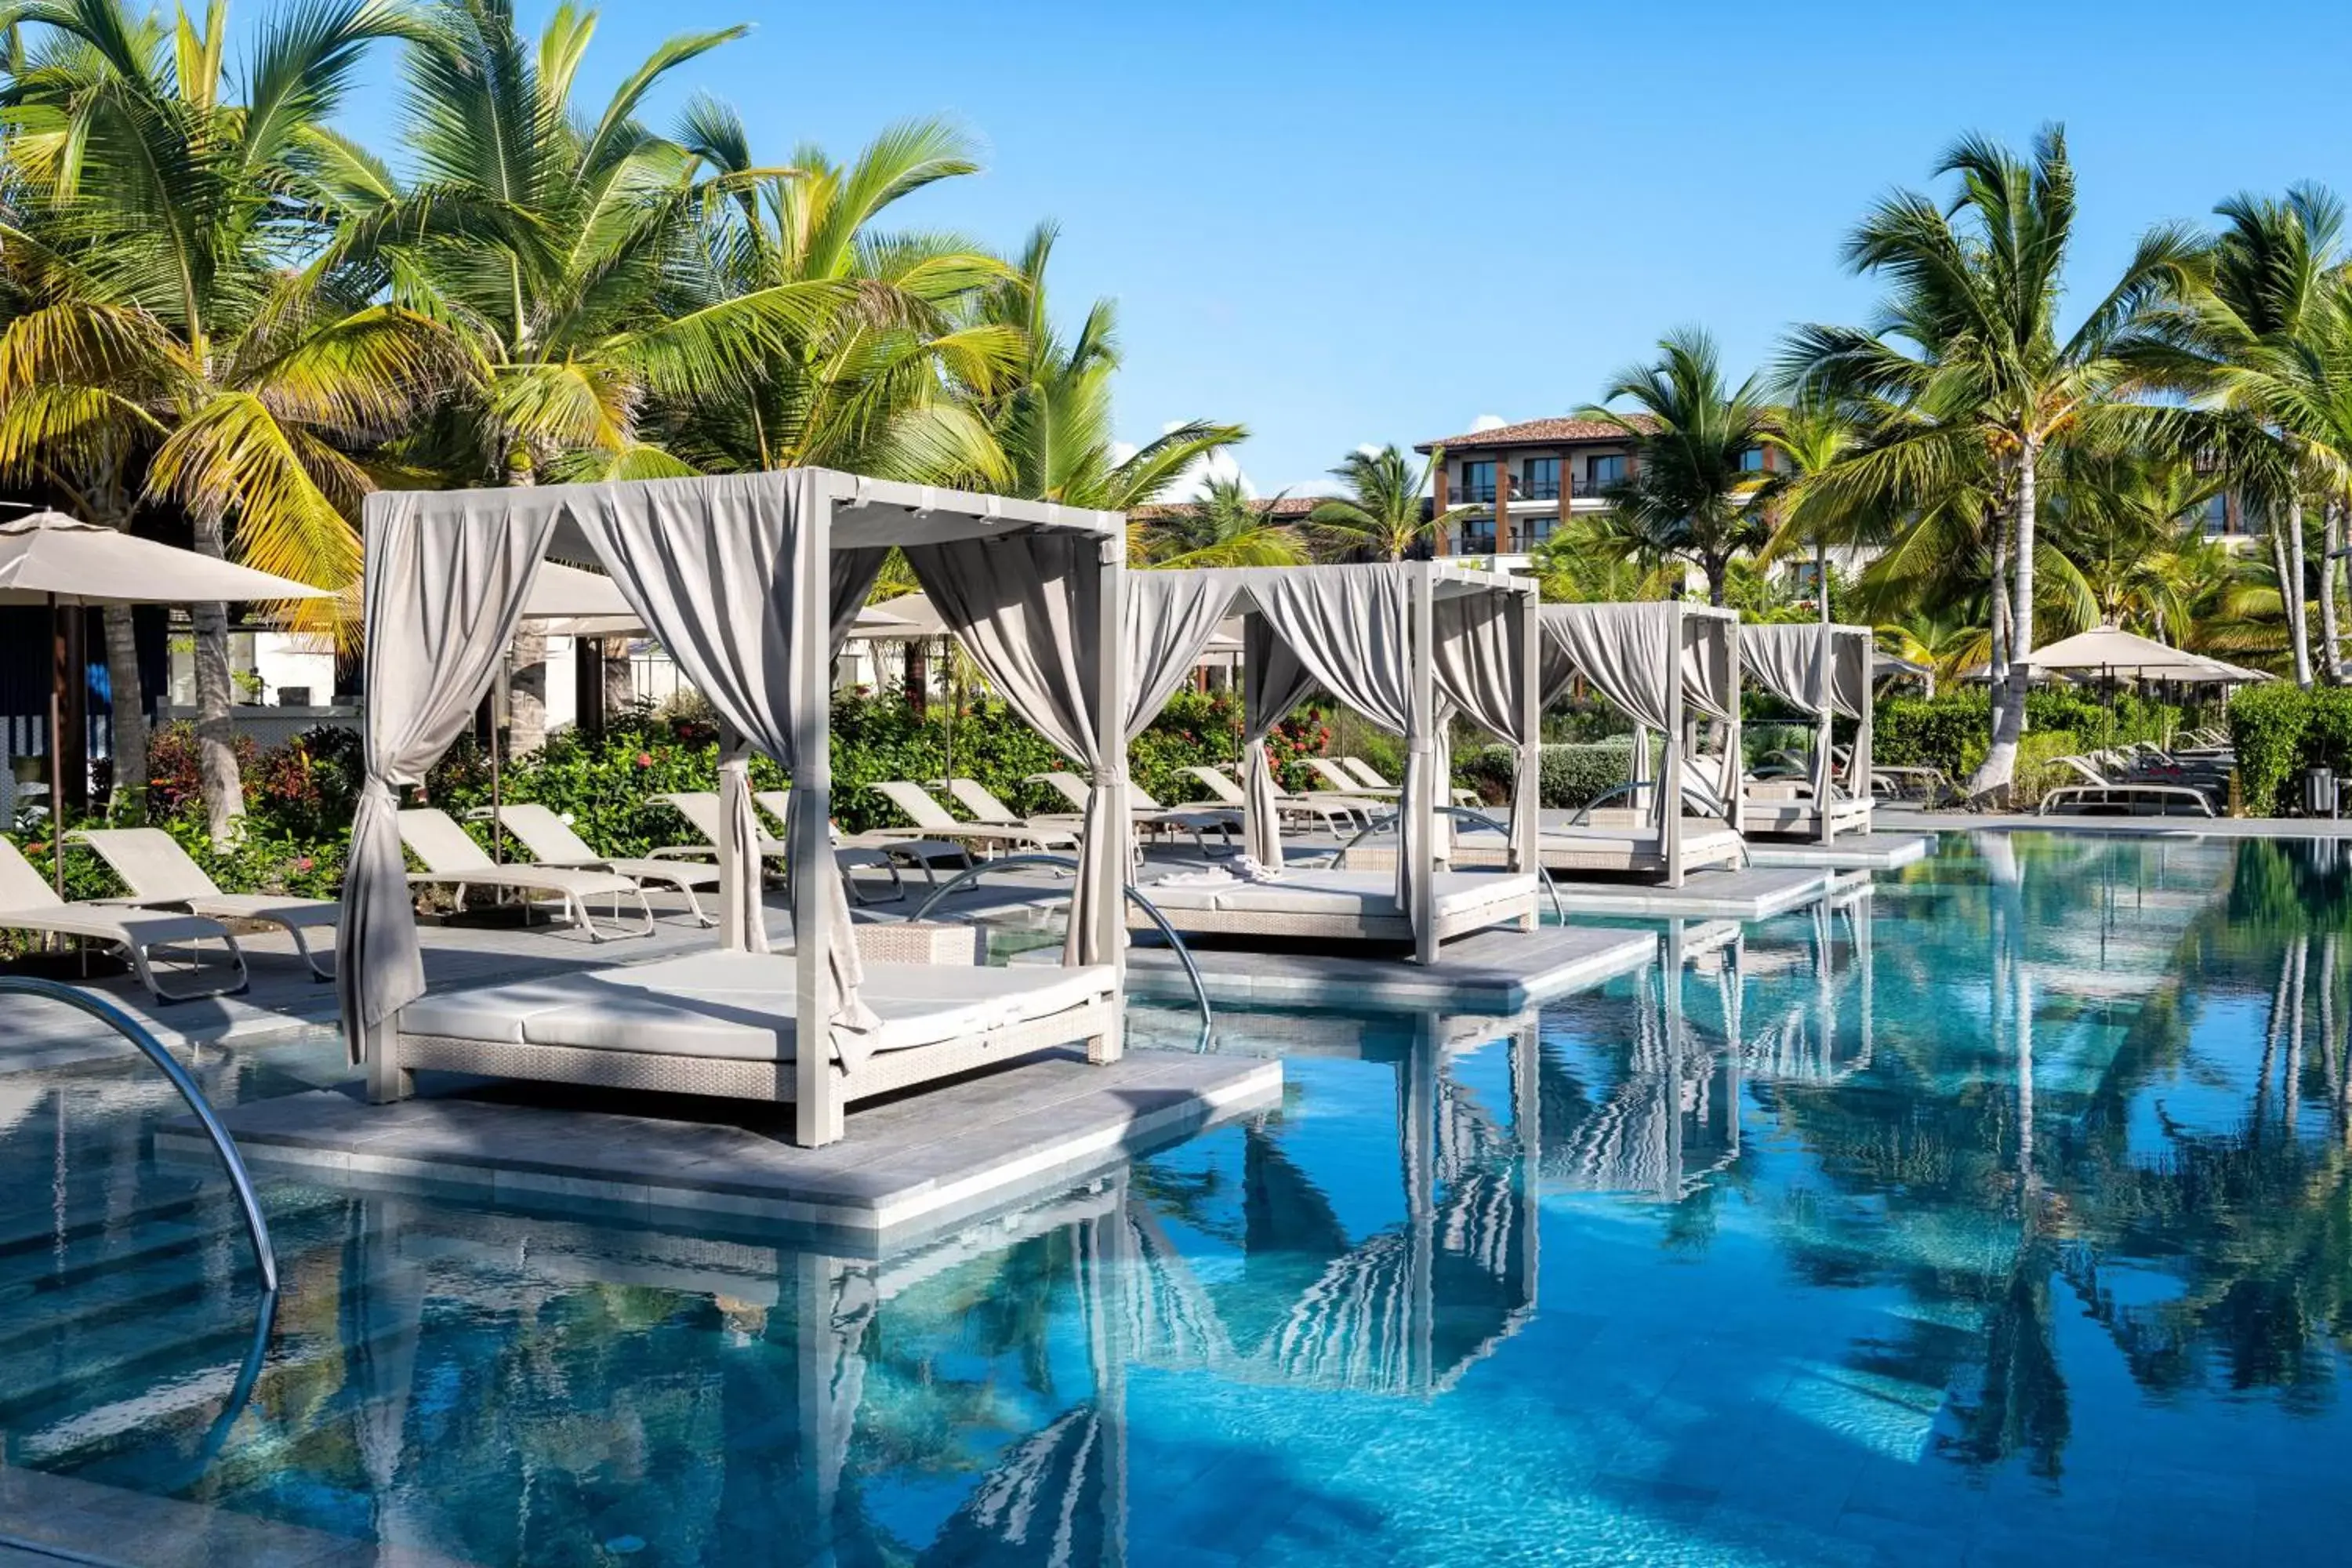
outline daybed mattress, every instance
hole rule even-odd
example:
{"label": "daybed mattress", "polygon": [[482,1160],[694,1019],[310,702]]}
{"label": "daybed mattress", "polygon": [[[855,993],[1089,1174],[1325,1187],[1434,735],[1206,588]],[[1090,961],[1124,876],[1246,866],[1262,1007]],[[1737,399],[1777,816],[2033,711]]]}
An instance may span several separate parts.
{"label": "daybed mattress", "polygon": [[[1278,882],[1233,881],[1218,885],[1150,884],[1142,890],[1162,911],[1174,915],[1186,911],[1402,919],[1393,870],[1299,869],[1286,870]],[[1537,889],[1534,875],[1442,870],[1433,875],[1433,910],[1439,918],[1519,897],[1532,898]]]}
{"label": "daybed mattress", "polygon": [[[751,1061],[793,1060],[794,957],[788,953],[706,952],[653,963],[545,978],[418,1000],[401,1010],[400,1029],[407,1035]],[[1068,1010],[1112,993],[1115,973],[1108,966],[996,968],[965,965],[867,963],[859,996],[883,1021],[872,1037],[874,1050],[887,1051],[961,1040]]]}
{"label": "daybed mattress", "polygon": [[[1539,851],[1547,866],[1585,869],[1619,862],[1629,868],[1662,862],[1661,833],[1654,826],[1624,820],[1546,827],[1539,838]],[[1686,819],[1683,826],[1682,853],[1685,865],[1738,859],[1742,845],[1741,836],[1725,826],[1705,825],[1696,819]],[[1507,858],[1507,847],[1498,835],[1484,833],[1461,835],[1456,840],[1454,857],[1459,862],[1500,864]]]}

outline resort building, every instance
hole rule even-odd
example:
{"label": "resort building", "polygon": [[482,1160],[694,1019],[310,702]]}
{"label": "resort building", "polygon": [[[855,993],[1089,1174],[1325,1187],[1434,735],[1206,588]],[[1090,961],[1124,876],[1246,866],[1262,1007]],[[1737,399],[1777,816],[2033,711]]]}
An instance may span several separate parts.
{"label": "resort building", "polygon": [[[1502,570],[1523,568],[1533,548],[1549,537],[1565,515],[1605,511],[1604,492],[1638,470],[1637,443],[1615,424],[1591,419],[1556,417],[1525,421],[1416,444],[1415,450],[1427,457],[1443,448],[1444,459],[1433,476],[1433,504],[1439,513],[1459,507],[1475,508],[1438,544],[1443,553],[1485,560]],[[1759,449],[1759,464],[1771,456]]]}

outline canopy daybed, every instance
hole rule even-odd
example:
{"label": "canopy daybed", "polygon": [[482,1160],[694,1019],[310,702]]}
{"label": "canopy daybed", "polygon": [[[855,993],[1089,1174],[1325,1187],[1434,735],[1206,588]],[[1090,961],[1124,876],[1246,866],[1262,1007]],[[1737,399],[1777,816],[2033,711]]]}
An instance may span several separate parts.
{"label": "canopy daybed", "polygon": [[[1869,627],[1818,623],[1752,625],[1742,628],[1738,647],[1745,674],[1813,721],[1812,772],[1809,781],[1750,781],[1745,786],[1742,828],[1748,835],[1812,837],[1826,845],[1840,832],[1868,834],[1873,821],[1871,760],[1874,637]],[[1859,731],[1843,770],[1837,767],[1832,728],[1837,716],[1856,720]]]}
{"label": "canopy daybed", "polygon": [[[1110,723],[1124,692],[1123,521],[1119,515],[798,469],[748,475],[527,489],[374,494],[366,502],[367,778],[356,815],[340,938],[339,991],[348,1043],[379,1102],[402,1097],[415,1068],[792,1101],[802,1144],[837,1140],[846,1103],[1033,1051],[1083,1042],[1090,1060],[1119,1054],[1122,879],[1128,858],[1123,744]],[[422,781],[488,689],[543,557],[598,563],[722,720],[719,951],[650,964],[428,998],[396,827],[397,790]],[[789,836],[796,866],[828,868],[830,665],[890,547],[898,546],[999,692],[1094,779],[1063,968],[1012,971],[861,962],[838,872],[793,879],[793,952],[770,953],[748,763],[756,748],[792,774]]]}
{"label": "canopy daybed", "polygon": [[[1689,871],[1715,865],[1738,866],[1745,857],[1736,791],[1726,792],[1725,779],[1736,779],[1739,750],[1738,623],[1733,612],[1674,601],[1549,605],[1542,606],[1541,700],[1547,708],[1579,679],[1633,720],[1631,805],[1589,809],[1566,826],[1544,827],[1539,852],[1546,870],[1656,876],[1669,888],[1681,886]],[[1488,833],[1458,840],[1453,859],[1456,867],[1491,862],[1499,855]],[[1698,754],[1695,729],[1702,717],[1723,726],[1723,752],[1713,759]],[[1652,778],[1650,733],[1663,736],[1662,765]],[[1684,805],[1698,805],[1707,815],[1686,820]]]}
{"label": "canopy daybed", "polygon": [[[1443,940],[1504,923],[1535,929],[1539,707],[1538,599],[1532,581],[1428,563],[1143,572],[1129,578],[1129,734],[1148,725],[1228,615],[1244,616],[1244,835],[1247,861],[1241,874],[1194,871],[1152,883],[1147,893],[1179,932],[1412,942],[1421,962],[1433,962]],[[1380,868],[1286,868],[1279,830],[1281,807],[1265,741],[1275,725],[1318,689],[1407,740],[1408,768],[1398,814],[1401,841]],[[1512,832],[1494,870],[1438,870],[1436,807],[1444,791],[1443,738],[1455,711],[1518,748]]]}

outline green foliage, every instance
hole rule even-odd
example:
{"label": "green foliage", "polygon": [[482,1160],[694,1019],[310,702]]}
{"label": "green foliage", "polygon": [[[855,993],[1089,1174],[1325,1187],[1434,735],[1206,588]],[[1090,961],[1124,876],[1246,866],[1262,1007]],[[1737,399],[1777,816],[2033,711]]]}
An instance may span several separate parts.
{"label": "green foliage", "polygon": [[[1547,744],[1541,748],[1540,802],[1545,808],[1577,809],[1631,779],[1629,743],[1622,740],[1609,742]],[[1507,802],[1515,775],[1516,753],[1511,747],[1490,743],[1456,765],[1457,778],[1467,787],[1475,787],[1490,805]]]}
{"label": "green foliage", "polygon": [[[1877,765],[1935,766],[1957,782],[1973,771],[1987,751],[1990,716],[1990,694],[1979,689],[1927,699],[1895,695],[1880,700],[1874,710],[1873,758]],[[2196,716],[2189,711],[2124,692],[2108,700],[2071,689],[2045,688],[2029,693],[2027,707],[2029,736],[2042,736],[2032,746],[2032,754],[2045,758],[2146,741],[2165,744]],[[2048,740],[2062,735],[2068,743],[2053,751]],[[2021,797],[2032,792],[2025,790],[2021,772]]]}
{"label": "green foliage", "polygon": [[2326,767],[2342,775],[2352,774],[2352,688],[2304,689],[2284,681],[2247,689],[2233,700],[2229,715],[2243,808],[2251,816],[2275,816],[2294,801],[2293,783],[2305,768]]}

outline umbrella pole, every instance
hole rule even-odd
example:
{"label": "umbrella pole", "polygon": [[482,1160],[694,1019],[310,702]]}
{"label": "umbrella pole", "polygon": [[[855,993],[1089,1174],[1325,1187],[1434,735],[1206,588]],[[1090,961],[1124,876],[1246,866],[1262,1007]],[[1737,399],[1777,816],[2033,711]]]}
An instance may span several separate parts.
{"label": "umbrella pole", "polygon": [[65,893],[63,800],[63,688],[67,674],[67,640],[60,622],[57,594],[49,593],[47,600],[52,642],[53,663],[48,717],[50,767],[50,793],[48,801],[54,886],[61,900]]}

